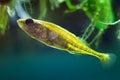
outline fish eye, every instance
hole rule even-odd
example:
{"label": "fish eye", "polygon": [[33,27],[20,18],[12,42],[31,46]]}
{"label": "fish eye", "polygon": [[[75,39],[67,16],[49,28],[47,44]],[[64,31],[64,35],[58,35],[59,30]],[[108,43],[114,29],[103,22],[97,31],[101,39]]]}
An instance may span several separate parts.
{"label": "fish eye", "polygon": [[29,24],[31,24],[35,22],[31,19],[26,19],[25,23],[28,25]]}

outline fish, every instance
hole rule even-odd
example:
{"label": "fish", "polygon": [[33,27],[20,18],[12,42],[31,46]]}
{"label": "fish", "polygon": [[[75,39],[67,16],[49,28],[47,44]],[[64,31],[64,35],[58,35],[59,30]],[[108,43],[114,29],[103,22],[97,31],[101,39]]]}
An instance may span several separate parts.
{"label": "fish", "polygon": [[31,18],[21,18],[23,19],[18,19],[17,22],[19,27],[26,33],[27,33],[27,35],[36,40],[50,47],[56,48],[57,49],[66,51],[73,54],[77,54],[90,55],[98,58],[103,65],[111,66],[115,62],[116,58],[115,54],[110,53],[106,53],[98,52],[92,49],[87,45],[86,45],[84,41],[83,41],[74,34],[65,29],[58,25],[51,22],[40,20],[35,19]]}

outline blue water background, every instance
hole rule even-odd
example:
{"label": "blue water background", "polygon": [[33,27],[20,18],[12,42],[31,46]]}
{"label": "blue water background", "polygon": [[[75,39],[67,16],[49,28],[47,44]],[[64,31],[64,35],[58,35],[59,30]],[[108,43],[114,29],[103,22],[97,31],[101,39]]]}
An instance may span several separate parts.
{"label": "blue water background", "polygon": [[[111,67],[109,68],[105,68],[101,66],[100,61],[96,58],[91,56],[85,55],[76,55],[70,54],[67,52],[48,47],[40,43],[33,39],[32,39],[28,36],[17,26],[16,19],[15,20],[11,19],[9,23],[10,23],[10,28],[6,33],[4,36],[0,36],[0,80],[120,80],[120,40],[117,39],[116,32],[116,26],[109,28],[103,35],[103,36],[102,40],[98,48],[94,46],[92,47],[98,51],[103,52],[105,52],[114,53],[117,57],[115,64]],[[79,16],[75,16],[79,14],[77,13],[73,13],[75,14],[71,14],[61,18],[63,19],[59,21],[59,18],[55,16],[51,16],[56,19],[56,22],[53,18],[53,22],[54,22],[62,26],[78,36],[79,36],[84,32],[83,28],[88,25],[89,20],[84,19],[86,18],[84,14],[82,13],[78,15],[82,15],[83,15],[81,19]],[[56,13],[56,15],[60,16],[62,14],[60,13]]]}

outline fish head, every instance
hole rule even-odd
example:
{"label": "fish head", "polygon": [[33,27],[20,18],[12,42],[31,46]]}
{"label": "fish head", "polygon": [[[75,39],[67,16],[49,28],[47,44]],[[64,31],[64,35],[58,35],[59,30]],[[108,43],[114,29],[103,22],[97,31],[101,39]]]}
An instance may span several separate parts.
{"label": "fish head", "polygon": [[33,38],[40,39],[46,39],[47,35],[47,31],[48,31],[46,27],[44,26],[40,20],[30,19],[32,18],[28,18],[26,19],[21,19],[17,20],[18,26],[25,32],[30,36]]}
{"label": "fish head", "polygon": [[27,19],[18,19],[17,21],[18,25],[21,29],[26,30],[27,28],[36,24],[35,22],[36,21],[30,18],[25,18]]}
{"label": "fish head", "polygon": [[17,22],[19,27],[24,31],[28,33],[33,34],[32,32],[37,31],[39,29],[40,31],[41,27],[44,27],[40,25],[42,25],[40,21],[34,19],[28,18],[25,19],[18,19]]}

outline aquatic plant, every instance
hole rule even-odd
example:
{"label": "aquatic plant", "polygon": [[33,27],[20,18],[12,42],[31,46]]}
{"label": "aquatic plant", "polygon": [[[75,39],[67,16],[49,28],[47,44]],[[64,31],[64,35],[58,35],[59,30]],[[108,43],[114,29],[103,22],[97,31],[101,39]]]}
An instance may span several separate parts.
{"label": "aquatic plant", "polygon": [[14,14],[14,6],[13,8],[14,4],[13,5],[14,1],[15,0],[0,0],[0,34],[4,34],[6,29],[6,26],[8,22],[8,14],[11,16],[15,15]]}
{"label": "aquatic plant", "polygon": [[[114,17],[113,13],[112,8],[111,0],[79,0],[79,4],[77,5],[72,5],[71,1],[69,0],[65,0],[67,5],[69,9],[74,11],[77,10],[82,9],[89,18],[91,21],[90,25],[89,25],[82,36],[83,39],[87,40],[92,34],[92,31],[93,33],[96,28],[98,31],[98,32],[94,38],[88,43],[90,44],[94,43],[96,40],[98,45],[98,42],[100,39],[102,35],[109,26],[109,24],[102,24],[105,23],[110,23],[114,22]],[[102,22],[104,23],[101,23]]]}
{"label": "aquatic plant", "polygon": [[[31,0],[25,0],[24,2],[24,0],[16,6],[16,10],[20,18],[26,18],[30,17],[40,19],[44,19],[45,18],[48,11],[48,7],[50,6],[50,9],[53,10],[56,8],[61,7],[58,5],[64,1],[65,0],[35,0],[37,1]],[[21,10],[22,12],[23,13],[20,12]],[[48,5],[49,4],[51,5]]]}
{"label": "aquatic plant", "polygon": [[[18,14],[21,13],[26,16],[27,16],[27,13],[23,10],[25,9],[20,9],[21,7],[19,4],[23,3],[21,2],[26,2],[29,0],[0,0],[0,34],[2,34],[2,36],[5,32],[9,18],[9,17],[13,17],[15,14],[15,9],[16,9]],[[19,8],[18,9],[18,7],[19,7]],[[19,10],[19,11],[18,12],[18,10]],[[25,13],[24,14],[24,12],[25,12]]]}
{"label": "aquatic plant", "polygon": [[[117,33],[117,39],[119,39],[120,41],[120,22],[119,24],[120,20],[119,20],[115,23],[118,23],[117,28],[116,35]],[[117,13],[116,18],[119,19],[120,17],[120,8],[118,6],[116,13]]]}
{"label": "aquatic plant", "polygon": [[[66,3],[66,5],[68,8],[69,9],[65,11],[65,12],[69,13],[70,12],[75,12],[77,10],[83,10],[83,11],[87,16],[91,22],[82,35],[82,39],[86,40],[90,38],[91,38],[92,34],[93,33],[97,30],[96,36],[95,34],[94,36],[89,43],[90,45],[93,44],[98,45],[102,35],[109,26],[110,28],[110,25],[112,25],[116,23],[119,23],[117,22],[114,23],[114,17],[112,7],[111,0],[76,0],[77,4],[76,5],[72,4],[76,1],[68,0],[43,0],[45,1],[38,0],[37,11],[34,11],[35,7],[34,6],[34,2],[29,0],[25,3],[23,3],[23,6],[26,12],[27,14],[28,12],[29,17],[35,18],[38,19],[43,19],[47,16],[46,15],[48,8],[48,3],[50,4],[51,8],[51,10],[53,10],[57,8],[59,8],[61,3]],[[21,17],[22,18],[28,18],[28,15],[27,17],[23,16],[23,13]],[[39,13],[41,14],[36,14]],[[63,12],[64,14],[64,10]],[[27,7],[28,6],[30,7]],[[35,16],[36,15],[38,16]]]}
{"label": "aquatic plant", "polygon": [[23,17],[30,17],[27,13],[23,8],[21,4],[22,3],[28,2],[31,0],[0,0],[0,34],[4,35],[4,34],[6,30],[8,21],[9,21],[9,17],[13,17],[15,14],[15,9],[18,14],[18,16]]}
{"label": "aquatic plant", "polygon": [[[87,16],[91,22],[87,27],[82,35],[82,39],[86,40],[87,42],[87,38],[88,40],[97,29],[98,32],[94,36],[89,43],[90,44],[96,43],[94,44],[98,45],[99,42],[102,35],[109,26],[110,24],[114,22],[114,16],[113,14],[111,0],[76,0],[77,4],[72,4],[76,1],[68,0],[35,0],[37,1],[31,0],[5,0],[7,1],[1,0],[0,3],[0,8],[1,12],[0,17],[1,15],[0,24],[0,34],[4,34],[5,32],[6,27],[8,20],[8,13],[11,16],[13,16],[15,12],[14,13],[14,9],[16,10],[17,14],[20,18],[33,18],[40,19],[44,20],[45,17],[48,12],[48,8],[50,5],[50,9],[53,10],[57,8],[59,8],[61,3],[65,3],[68,8],[65,12],[69,13],[70,12],[75,12],[77,10],[83,10],[83,11]],[[63,12],[64,14],[64,10]],[[118,23],[117,21],[116,23]]]}

